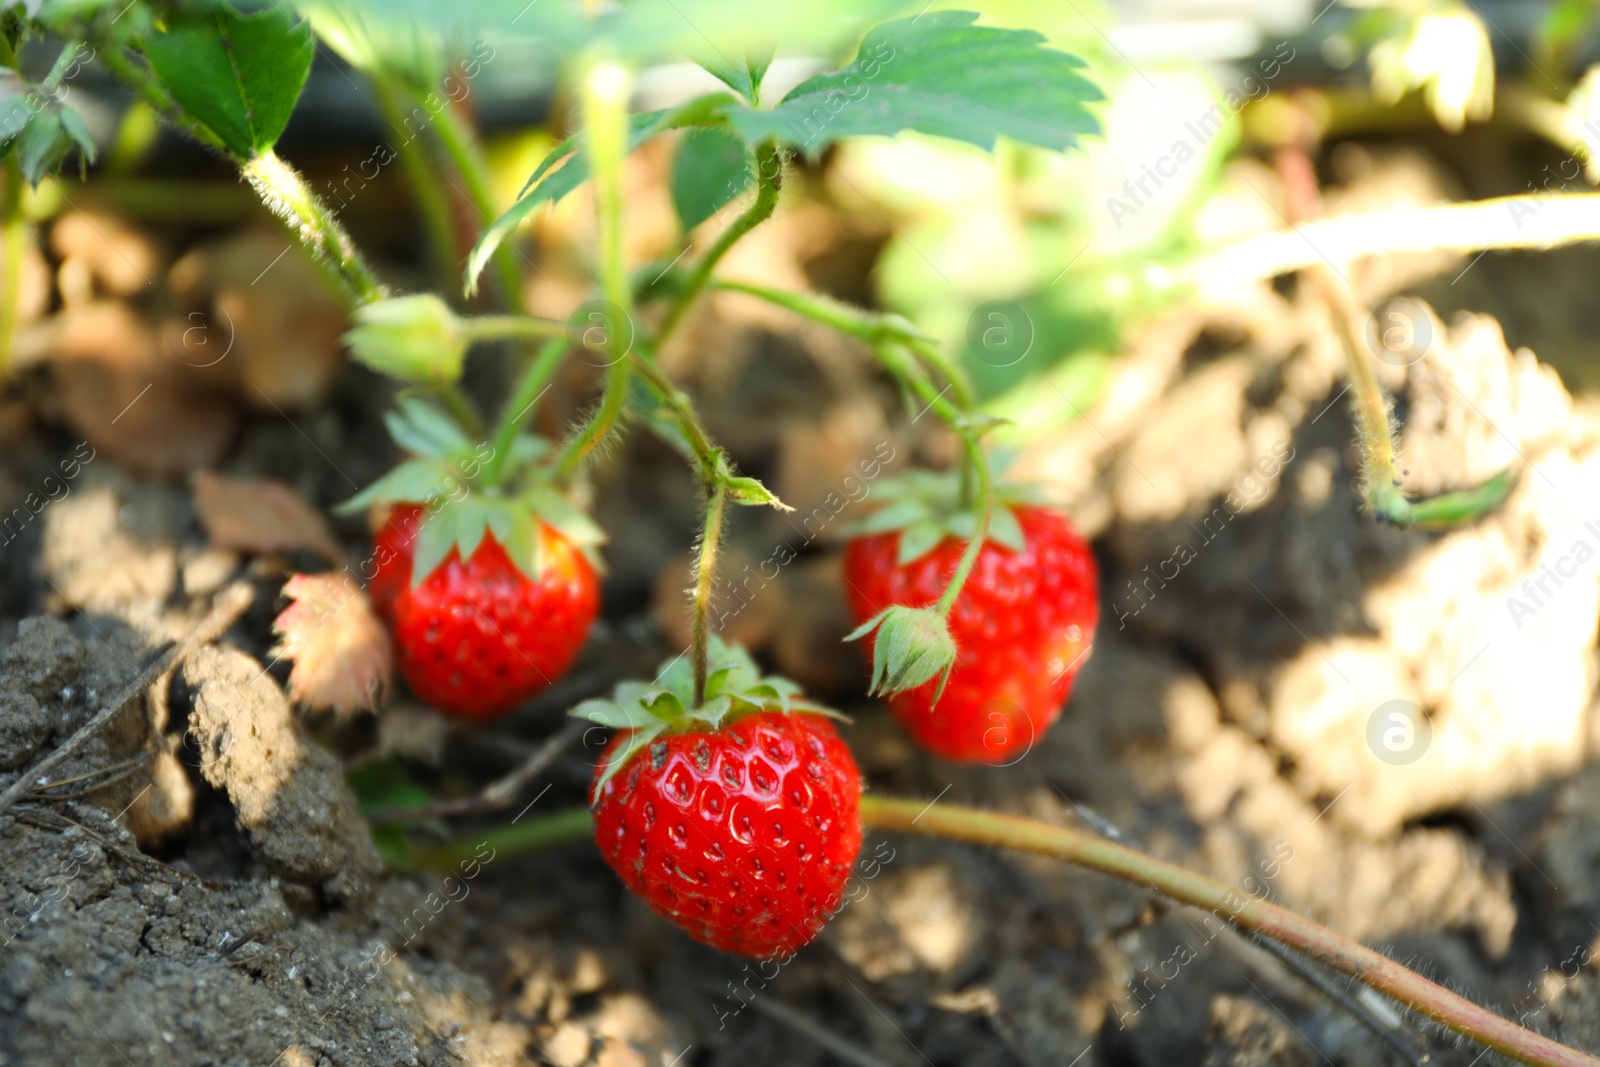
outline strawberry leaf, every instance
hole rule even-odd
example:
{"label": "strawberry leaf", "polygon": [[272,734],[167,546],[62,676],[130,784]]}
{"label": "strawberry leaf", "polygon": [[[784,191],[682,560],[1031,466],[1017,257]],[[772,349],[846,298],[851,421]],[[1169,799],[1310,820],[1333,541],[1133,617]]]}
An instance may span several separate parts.
{"label": "strawberry leaf", "polygon": [[176,8],[165,15],[165,28],[139,42],[152,71],[187,113],[213,132],[234,157],[248,158],[273,146],[287,123],[309,74],[315,48],[309,24],[276,7],[247,14],[237,13],[225,4],[206,4],[191,10]]}
{"label": "strawberry leaf", "polygon": [[343,550],[323,515],[288,485],[271,479],[232,478],[204,470],[195,476],[194,508],[212,546],[256,553],[270,553],[295,549],[306,549],[335,564],[343,558]]}
{"label": "strawberry leaf", "polygon": [[[491,224],[480,237],[469,255],[465,270],[465,291],[469,296],[475,294],[481,272],[494,252],[510,233],[542,204],[557,202],[584,183],[589,178],[589,164],[579,144],[580,137],[575,135],[560,142],[535,169],[518,195],[517,201]],[[625,151],[630,153],[651,137],[665,129],[672,113],[664,110],[631,116]]]}
{"label": "strawberry leaf", "polygon": [[391,683],[393,655],[389,637],[362,588],[345,571],[313,575],[293,574],[282,591],[293,602],[274,620],[274,632],[280,637],[272,655],[295,661],[287,683],[291,698],[315,710],[331,710],[345,716],[361,708],[374,708]]}
{"label": "strawberry leaf", "polygon": [[811,78],[793,89],[776,108],[765,110],[735,106],[726,111],[726,120],[753,144],[771,136],[799,145],[814,159],[832,142],[848,136],[891,135],[910,129],[991,149],[999,135],[1057,151],[1072,147],[1081,135],[1099,133],[1099,123],[1084,105],[1103,96],[1080,72],[1084,64],[1076,57],[1044,47],[1045,37],[1037,32],[975,25],[978,14],[966,11],[934,11],[880,25],[866,34],[851,65]]}
{"label": "strawberry leaf", "polygon": [[688,131],[678,145],[674,158],[670,184],[673,198],[683,231],[687,233],[712,216],[750,187],[753,177],[751,149],[737,134],[723,127],[701,127]]}

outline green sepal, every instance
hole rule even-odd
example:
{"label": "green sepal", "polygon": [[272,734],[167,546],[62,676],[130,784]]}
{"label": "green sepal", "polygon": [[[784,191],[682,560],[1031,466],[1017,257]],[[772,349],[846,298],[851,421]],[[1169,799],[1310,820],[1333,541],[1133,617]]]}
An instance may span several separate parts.
{"label": "green sepal", "polygon": [[447,414],[418,397],[402,397],[384,420],[398,447],[414,455],[334,510],[348,514],[382,502],[426,504],[427,512],[413,543],[411,585],[416,588],[455,551],[462,561],[469,560],[487,536],[492,536],[515,566],[529,581],[541,581],[545,560],[541,522],[573,544],[598,573],[605,569],[597,548],[607,540],[602,529],[551,483],[548,467],[540,462],[553,453],[545,439],[522,433],[513,438],[501,472],[506,481],[497,489],[477,489],[473,483],[484,462],[480,449]]}
{"label": "green sepal", "polygon": [[911,563],[937,548],[948,535],[945,524],[931,517],[925,517],[904,527],[901,532],[897,552],[897,565],[903,567]]}
{"label": "green sepal", "polygon": [[[900,531],[896,563],[903,567],[930,553],[948,538],[965,543],[977,532],[978,512],[974,507],[961,505],[959,473],[916,470],[885,480],[873,490],[881,505],[845,529],[847,535],[856,537]],[[1003,483],[995,485],[995,506],[986,538],[1017,553],[1026,549],[1026,538],[1014,509],[1047,504],[1037,486],[1024,483]]]}
{"label": "green sepal", "polygon": [[[538,481],[520,496],[526,512],[537,517],[564,537],[578,549],[598,573],[605,573],[605,566],[597,548],[607,540],[605,532],[588,515],[548,482]],[[537,580],[540,563],[535,559],[533,577]],[[534,538],[534,546],[539,545],[539,538]]]}
{"label": "green sepal", "polygon": [[573,708],[571,715],[612,728],[631,731],[596,783],[594,795],[639,752],[660,736],[690,732],[715,732],[749,714],[765,711],[815,714],[845,720],[838,712],[804,699],[800,685],[786,678],[762,675],[747,650],[710,636],[705,702],[695,707],[693,668],[687,655],[681,654],[663,666],[653,684],[631,680],[618,683],[610,699],[589,699]]}
{"label": "green sepal", "polygon": [[455,421],[441,409],[414,396],[401,396],[396,403],[399,410],[387,413],[384,417],[385,425],[391,437],[400,448],[411,454],[424,457],[445,458],[471,452],[472,441]]}
{"label": "green sepal", "polygon": [[341,514],[357,513],[377,503],[426,502],[446,492],[446,487],[456,476],[454,468],[445,460],[430,458],[404,461],[353,497],[333,507],[334,512]]}
{"label": "green sepal", "polygon": [[915,688],[938,676],[940,680],[934,699],[934,705],[940,699],[955,663],[957,649],[946,618],[934,608],[916,608],[895,604],[846,635],[845,641],[854,641],[876,631],[873,659],[873,674],[869,692],[873,695],[885,696]]}
{"label": "green sepal", "polygon": [[761,482],[753,477],[733,475],[723,475],[723,481],[729,501],[746,506],[771,506],[783,511],[793,511],[792,507],[786,504]]}

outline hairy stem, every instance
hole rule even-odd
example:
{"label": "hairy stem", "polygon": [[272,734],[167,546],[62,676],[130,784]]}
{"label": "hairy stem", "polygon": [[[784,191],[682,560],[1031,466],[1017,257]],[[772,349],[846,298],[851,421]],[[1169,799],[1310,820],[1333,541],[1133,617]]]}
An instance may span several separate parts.
{"label": "hairy stem", "polygon": [[[453,280],[456,273],[456,250],[458,237],[447,195],[421,141],[415,137],[396,137],[397,150],[425,227],[437,277],[442,282]],[[369,72],[368,77],[384,121],[397,133],[405,128],[402,102],[405,93],[392,79],[375,72]]]}
{"label": "hairy stem", "polygon": [[0,192],[0,383],[7,377],[19,315],[22,258],[25,252],[27,227],[22,208],[23,178],[16,156],[12,154],[5,159],[3,171],[4,188]]}
{"label": "hairy stem", "polygon": [[969,470],[975,478],[980,506],[976,527],[936,607],[941,614],[948,617],[961,590],[974,567],[986,539],[994,508],[994,492],[987,461],[974,433],[961,432],[966,455],[963,480]]}
{"label": "hairy stem", "polygon": [[568,347],[565,338],[554,338],[547,341],[528,365],[516,389],[505,407],[493,444],[493,451],[485,466],[483,476],[485,486],[491,488],[499,484],[500,476],[516,435],[539,398],[548,387],[547,383],[559,365]]}
{"label": "hairy stem", "polygon": [[946,357],[932,341],[924,339],[910,340],[907,344],[917,356],[936,371],[949,383],[956,402],[963,409],[970,410],[975,406],[976,398],[967,375],[958,363]]}
{"label": "hairy stem", "polygon": [[720,236],[701,258],[670,306],[657,332],[656,343],[658,350],[675,328],[709,280],[716,265],[738,240],[772,215],[777,203],[782,180],[782,159],[775,142],[769,139],[758,145],[755,152],[757,191],[755,201]]}
{"label": "hairy stem", "polygon": [[314,194],[297,171],[269,149],[240,164],[243,175],[268,208],[283,221],[313,255],[331,266],[354,301],[359,304],[370,303],[388,294],[334,215]]}
{"label": "hairy stem", "polygon": [[1524,1063],[1541,1067],[1600,1067],[1600,1060],[1526,1029],[1444,989],[1403,966],[1300,915],[1163,860],[1133,850],[1084,831],[1047,825],[1025,818],[915,800],[866,796],[860,801],[863,823],[881,829],[918,833],[1042,854],[1118,878],[1212,913],[1233,924],[1298,949],[1458,1033]]}
{"label": "hairy stem", "polygon": [[[1371,316],[1357,304],[1346,281],[1327,263],[1318,262],[1307,267],[1307,273],[1329,310],[1346,357],[1359,442],[1364,462],[1364,494],[1369,510],[1380,519],[1400,525],[1427,528],[1448,528],[1472,521],[1502,503],[1514,482],[1509,470],[1478,486],[1413,502],[1402,491],[1391,407],[1373,366],[1376,354],[1364,338]],[[1278,149],[1274,156],[1292,220],[1313,218],[1321,213],[1321,200],[1312,163],[1304,147]]]}
{"label": "hairy stem", "polygon": [[701,542],[698,555],[693,601],[691,662],[693,667],[696,709],[704,704],[708,669],[709,620],[718,551],[720,546],[726,497],[726,486],[719,461],[719,470],[711,472],[707,479],[706,489],[708,496]]}
{"label": "hairy stem", "polygon": [[720,452],[694,413],[691,399],[669,379],[646,353],[636,351],[632,356],[636,368],[649,388],[667,407],[683,433],[700,466],[700,477],[706,477],[706,472],[715,470]]}
{"label": "hairy stem", "polygon": [[571,333],[571,328],[567,323],[519,314],[473,316],[465,320],[468,329],[474,342],[501,339],[567,339]]}
{"label": "hairy stem", "polygon": [[[1600,1067],[1600,1059],[1537,1034],[1445,989],[1392,960],[1301,915],[1177,865],[1093,833],[1015,816],[920,800],[867,795],[859,801],[863,825],[881,830],[912,833],[1038,854],[1110,876],[1211,913],[1234,926],[1298,950],[1469,1039],[1533,1067]],[[592,835],[592,817],[586,808],[575,808],[413,854],[419,865],[441,870],[473,857],[484,860],[481,849],[488,845],[495,855],[532,852],[578,842]]]}
{"label": "hairy stem", "polygon": [[557,477],[570,479],[584,459],[601,443],[617,421],[625,403],[632,363],[628,351],[615,351],[623,342],[632,343],[631,295],[624,261],[621,165],[625,149],[626,113],[630,80],[627,70],[615,64],[603,63],[590,68],[583,82],[582,101],[588,154],[591,163],[595,193],[601,289],[618,321],[608,324],[608,354],[610,358],[600,405],[565,448],[556,468]]}
{"label": "hairy stem", "polygon": [[[487,167],[474,133],[462,120],[454,105],[447,103],[435,117],[435,131],[444,150],[465,182],[467,199],[486,224],[492,222],[498,215]],[[522,306],[523,274],[512,245],[502,242],[493,254],[492,259],[499,286],[503,291],[504,306],[513,310]]]}

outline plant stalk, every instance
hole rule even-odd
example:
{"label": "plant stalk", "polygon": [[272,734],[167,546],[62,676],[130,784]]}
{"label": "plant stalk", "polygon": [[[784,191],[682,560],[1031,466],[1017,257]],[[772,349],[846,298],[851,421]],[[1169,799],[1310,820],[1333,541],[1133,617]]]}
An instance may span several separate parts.
{"label": "plant stalk", "polygon": [[709,280],[716,265],[738,240],[772,215],[776,207],[782,182],[782,158],[775,142],[769,139],[757,146],[755,151],[757,192],[755,200],[720,236],[701,258],[670,306],[657,332],[656,347],[660,349]]}
{"label": "plant stalk", "polygon": [[971,573],[987,537],[994,509],[995,495],[987,462],[975,434],[959,429],[966,452],[963,473],[963,496],[966,490],[966,478],[969,471],[975,477],[979,502],[977,525],[962,554],[945,590],[936,605],[936,609],[947,619],[960,592]]}
{"label": "plant stalk", "polygon": [[[492,222],[498,215],[487,167],[474,133],[461,119],[454,104],[447,102],[435,118],[434,128],[444,151],[464,180],[468,199],[485,224]],[[491,257],[503,295],[504,306],[509,309],[520,309],[523,299],[523,273],[513,248],[508,242],[502,242]]]}
{"label": "plant stalk", "polygon": [[22,260],[25,253],[27,228],[22,206],[22,199],[24,179],[17,158],[13,154],[5,158],[3,172],[4,187],[0,192],[0,383],[7,379],[20,312]]}
{"label": "plant stalk", "polygon": [[[440,282],[453,281],[456,269],[458,235],[448,198],[422,142],[416,137],[396,136],[397,151],[425,227],[437,277]],[[368,72],[368,77],[384,121],[398,134],[404,130],[402,104],[405,92],[390,78],[376,72]]]}
{"label": "plant stalk", "polygon": [[547,340],[529,364],[515,391],[506,405],[493,444],[493,451],[485,466],[483,475],[485,487],[492,488],[499,484],[500,476],[516,435],[541,395],[565,354],[568,346],[564,337]]}
{"label": "plant stalk", "polygon": [[[1177,865],[1091,833],[1016,816],[920,800],[867,795],[859,801],[863,826],[894,832],[912,833],[1041,855],[1110,876],[1211,913],[1234,926],[1296,949],[1465,1037],[1532,1067],[1600,1067],[1600,1059],[1524,1028],[1436,984],[1396,962],[1301,915]],[[414,854],[419,865],[441,870],[471,857],[487,843],[500,854],[533,852],[574,843],[592,835],[592,818],[587,808],[574,808]]]}
{"label": "plant stalk", "polygon": [[269,149],[240,164],[241,173],[271,211],[281,219],[314,256],[330,265],[356,304],[366,304],[385,297],[387,292],[332,212],[318,199],[296,170]]}
{"label": "plant stalk", "polygon": [[725,469],[719,453],[717,468],[708,474],[706,488],[708,496],[701,542],[698,556],[693,601],[691,661],[693,668],[696,709],[704,704],[708,669],[709,617],[711,608],[716,564],[721,539],[727,487],[722,476]]}
{"label": "plant stalk", "polygon": [[[588,152],[594,181],[602,294],[622,321],[611,326],[610,349],[622,342],[621,325],[628,322],[631,335],[631,294],[624,261],[621,165],[625,151],[626,113],[631,77],[624,68],[611,62],[593,65],[583,80],[582,103]],[[556,466],[557,478],[570,479],[584,459],[602,442],[619,418],[625,403],[632,363],[629,352],[607,351],[611,357],[599,406],[566,447]]]}
{"label": "plant stalk", "polygon": [[1179,902],[1207,910],[1226,921],[1302,951],[1458,1033],[1524,1063],[1541,1067],[1600,1067],[1600,1060],[1526,1029],[1439,986],[1395,962],[1300,915],[1163,860],[1137,852],[1093,834],[1008,815],[905,799],[867,796],[860,801],[863,824],[880,829],[918,833],[1049,856],[1155,890]]}

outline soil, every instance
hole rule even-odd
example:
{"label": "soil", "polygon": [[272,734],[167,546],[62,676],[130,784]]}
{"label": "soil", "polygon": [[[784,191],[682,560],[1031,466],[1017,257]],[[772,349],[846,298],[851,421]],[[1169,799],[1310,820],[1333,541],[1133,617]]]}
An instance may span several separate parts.
{"label": "soil", "polygon": [[[473,734],[403,702],[386,721],[309,719],[289,706],[269,632],[284,574],[314,559],[249,557],[208,547],[185,482],[100,449],[0,552],[0,785],[66,738],[236,577],[256,585],[256,601],[220,641],[201,649],[53,774],[60,783],[113,766],[120,774],[28,798],[0,821],[0,1064],[701,1066],[750,1064],[1232,1065],[1394,1062],[1395,1054],[1341,1006],[1245,939],[1119,882],[1056,864],[936,841],[868,836],[863,895],[778,975],[694,944],[630,897],[585,845],[517,857],[484,842],[447,872],[386,870],[344,770],[395,762],[442,795],[460,795],[513,765],[560,725],[567,705],[651,664],[682,637],[676,600],[696,504],[670,453],[636,435],[596,476],[597,517],[612,534],[606,617],[570,678],[505,721]],[[1421,494],[1470,485],[1511,466],[1519,479],[1504,508],[1451,534],[1395,530],[1363,517],[1336,337],[1313,295],[1283,284],[1249,289],[1234,304],[1174,306],[1134,337],[1092,415],[1038,442],[1019,463],[1069,500],[1103,567],[1101,632],[1061,723],[1009,766],[954,766],[920,754],[881,709],[860,700],[861,669],[843,634],[832,519],[861,500],[858,461],[886,444],[897,467],[949,455],[948,444],[885,416],[895,397],[848,345],[721,298],[696,316],[684,346],[718,356],[676,363],[745,471],[771,477],[802,516],[827,509],[822,531],[740,509],[728,558],[759,563],[781,542],[803,550],[776,580],[723,599],[727,622],[767,660],[854,714],[844,732],[872,789],[1013,811],[1064,824],[1101,816],[1146,849],[1302,911],[1545,1033],[1600,1049],[1600,784],[1596,641],[1600,575],[1600,409],[1484,314],[1428,318],[1433,341],[1415,363],[1383,368],[1404,430],[1407,489]],[[291,415],[220,400],[241,428],[220,470],[283,478],[321,507],[343,499],[393,459],[377,428],[387,393],[351,369],[332,395]],[[49,417],[52,380],[29,371],[27,405],[12,399],[0,420],[0,510],[10,512],[85,441],[69,417]],[[1346,192],[1393,198],[1437,187],[1427,161],[1373,155]],[[574,748],[527,790],[535,814],[581,803],[594,751]],[[1373,267],[1352,280],[1373,303],[1451,269],[1420,260]],[[1414,1017],[1405,1022],[1436,1064],[1495,1062]],[[799,241],[783,217],[756,235],[799,276]],[[1383,739],[1395,707],[1416,730],[1398,749]],[[1475,268],[1484,287],[1514,267],[1493,256]],[[347,548],[362,550],[361,521],[340,520]],[[452,831],[471,847],[493,818]]]}

